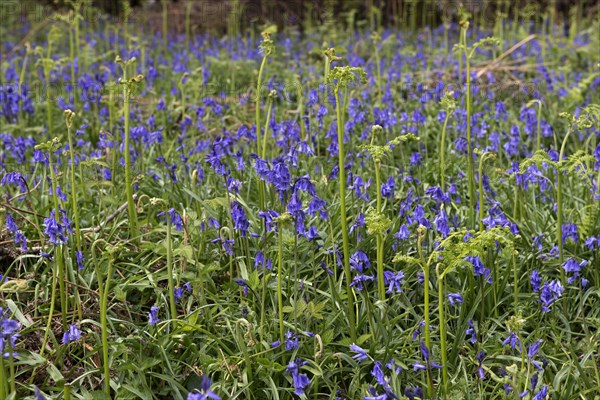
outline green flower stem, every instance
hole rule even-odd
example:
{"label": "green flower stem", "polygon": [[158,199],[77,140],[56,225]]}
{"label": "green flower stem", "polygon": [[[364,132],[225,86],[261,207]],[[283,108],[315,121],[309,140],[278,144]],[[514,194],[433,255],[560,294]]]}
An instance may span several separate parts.
{"label": "green flower stem", "polygon": [[444,275],[440,271],[441,264],[436,264],[436,271],[438,278],[438,306],[439,316],[440,338],[442,368],[442,374],[443,392],[444,396],[447,395],[448,385],[448,377],[447,354],[447,347],[446,328],[445,313],[444,290]]}
{"label": "green flower stem", "polygon": [[63,388],[64,390],[64,400],[71,400],[71,386],[69,383],[65,383]]}
{"label": "green flower stem", "polygon": [[268,98],[268,102],[266,118],[263,138],[261,158],[266,159],[267,148],[268,136],[269,123],[271,118],[272,109],[273,101],[273,92],[271,92]]}
{"label": "green flower stem", "polygon": [[169,1],[167,0],[163,0],[161,1],[162,5],[162,35],[164,47],[165,51],[166,50],[168,42],[167,33],[168,35],[168,13]]}
{"label": "green flower stem", "polygon": [[[377,244],[376,243],[377,255],[377,279],[379,299],[385,301],[386,296],[385,293],[384,270],[383,261],[383,238],[382,234],[377,234],[376,238]],[[381,192],[380,161],[376,161],[375,164],[376,186],[377,202],[377,213],[381,213],[382,209],[381,202],[382,204]]]}
{"label": "green flower stem", "polygon": [[280,343],[284,343],[285,336],[284,332],[283,311],[282,279],[283,271],[283,228],[282,224],[279,224],[278,229],[279,229],[278,240],[278,260],[277,283],[277,297],[278,307],[279,329]]}
{"label": "green flower stem", "polygon": [[4,398],[3,399],[7,398],[7,395],[6,390],[8,385],[4,365],[4,358],[0,356],[0,398]]}
{"label": "green flower stem", "polygon": [[[563,211],[562,189],[563,177],[562,178],[563,172],[560,168],[557,168],[557,215],[556,238],[557,243],[558,241],[559,261],[560,266],[564,261],[564,255],[562,237]],[[559,163],[563,160],[566,143],[573,130],[571,125],[562,143],[559,155]],[[566,285],[566,275],[563,268],[559,268],[560,270],[562,283]]]}
{"label": "green flower stem", "polygon": [[261,138],[260,123],[260,97],[262,82],[262,77],[264,69],[268,56],[266,53],[263,57],[259,70],[257,80],[256,94],[255,103],[255,121],[257,141],[257,154],[261,154],[262,144]]}
{"label": "green flower stem", "polygon": [[[62,326],[63,330],[67,330],[67,316],[68,302],[65,284],[65,274],[63,254],[63,246],[58,244],[55,248],[58,273],[61,308]],[[48,160],[51,177],[51,183],[53,192],[54,208],[55,217],[58,221],[60,217],[60,212],[59,201],[57,193],[57,189],[56,176],[52,162],[53,153],[50,150]],[[51,290],[55,291],[55,285]],[[51,318],[52,314],[49,314],[49,319]]]}
{"label": "green flower stem", "polygon": [[56,301],[56,286],[58,277],[57,269],[53,267],[52,280],[52,284],[51,297],[48,318],[44,332],[44,336],[40,350],[40,356],[42,356],[44,352],[51,330],[52,315],[53,317]]}
{"label": "green flower stem", "polygon": [[172,264],[172,249],[171,226],[171,221],[169,216],[165,213],[167,217],[166,247],[166,259],[168,279],[169,301],[170,307],[171,319],[177,319],[177,311],[174,293],[173,267]]}
{"label": "green flower stem", "polygon": [[356,340],[354,296],[353,291],[350,285],[352,281],[349,260],[349,242],[345,199],[346,195],[346,177],[344,163],[345,154],[344,153],[344,136],[342,114],[339,92],[339,88],[335,87],[335,93],[338,139],[338,158],[339,176],[340,208],[343,250],[344,267],[347,297],[349,328],[350,336],[353,341]]}
{"label": "green flower stem", "polygon": [[518,270],[516,258],[515,250],[513,250],[512,258],[513,268],[513,274],[514,304],[513,308],[514,306],[515,313],[518,308],[518,303],[519,289],[518,282],[519,284],[518,274]]}
{"label": "green flower stem", "polygon": [[[109,358],[108,335],[107,312],[108,295],[110,287],[113,264],[113,258],[109,259],[105,285],[104,283],[104,289],[101,289],[100,293],[102,300],[100,305],[101,309],[100,311],[101,333],[103,359],[104,381],[104,388],[106,396],[110,396],[110,371]],[[99,282],[99,287],[103,286]]]}
{"label": "green flower stem", "polygon": [[123,93],[124,97],[124,133],[125,137],[124,148],[125,170],[125,181],[128,210],[130,233],[130,239],[136,239],[138,235],[137,220],[137,215],[133,195],[133,177],[130,150],[130,131],[129,127],[130,117],[130,107],[131,85],[132,83],[127,81],[127,66],[133,59],[123,64],[123,78],[122,82],[124,85]]}
{"label": "green flower stem", "polygon": [[537,137],[536,150],[539,151],[541,150],[541,111],[542,105],[541,101],[537,101],[538,106],[537,115]]}
{"label": "green flower stem", "polygon": [[10,378],[9,376],[10,389],[10,393],[17,393],[16,390],[15,368],[14,358],[13,354],[14,350],[10,344],[10,342],[8,346],[9,352],[9,370]]}
{"label": "green flower stem", "polygon": [[[74,101],[73,104],[77,104],[77,87],[76,89],[77,83],[75,77],[75,48],[73,28],[69,28],[69,55],[71,66],[71,87]],[[74,23],[78,20],[74,17]]]}
{"label": "green flower stem", "polygon": [[471,56],[468,52],[466,40],[466,34],[468,27],[468,23],[465,23],[462,28],[462,40],[465,51],[466,61],[466,121],[467,129],[467,163],[468,185],[469,198],[470,218],[470,226],[474,226],[475,218],[474,176],[473,155],[473,151],[471,139],[471,115],[472,111],[471,96],[471,73],[470,58]]}
{"label": "green flower stem", "polygon": [[479,176],[479,183],[478,181],[479,189],[479,231],[482,232],[484,231],[483,219],[485,214],[483,184],[483,166],[486,159],[491,158],[495,158],[495,154],[487,152],[480,156],[478,172]]}
{"label": "green flower stem", "polygon": [[77,250],[81,250],[81,237],[79,213],[77,202],[77,189],[75,177],[75,165],[73,141],[72,126],[74,114],[71,110],[65,110],[64,114],[67,127],[68,140],[69,144],[69,153],[71,164],[70,172],[71,194],[71,199],[75,223],[75,237]]}
{"label": "green flower stem", "polygon": [[439,152],[440,150],[440,178],[441,186],[442,190],[445,190],[445,177],[446,173],[445,164],[445,147],[446,137],[447,125],[450,117],[452,113],[447,110],[442,130],[442,135],[441,133]]}

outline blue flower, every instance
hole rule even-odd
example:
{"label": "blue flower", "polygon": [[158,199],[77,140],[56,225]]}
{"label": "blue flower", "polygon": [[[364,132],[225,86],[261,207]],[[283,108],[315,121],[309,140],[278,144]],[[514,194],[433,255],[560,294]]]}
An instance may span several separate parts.
{"label": "blue flower", "polygon": [[5,358],[10,358],[12,353],[12,357],[17,357],[18,353],[14,352],[16,345],[16,341],[20,335],[17,333],[20,329],[20,324],[18,321],[8,318],[8,309],[4,309],[0,306],[0,354]]}
{"label": "blue flower", "polygon": [[483,276],[487,283],[492,283],[491,270],[487,268],[484,268],[484,264],[478,256],[467,256],[464,260],[471,263],[474,269],[474,276]]}
{"label": "blue flower", "polygon": [[65,227],[56,220],[55,214],[55,210],[52,210],[49,217],[44,219],[44,223],[45,227],[44,232],[49,238],[49,242],[54,244],[59,245],[63,244],[67,242],[67,238],[65,234]]}
{"label": "blue flower", "polygon": [[550,312],[550,305],[562,295],[564,288],[560,282],[556,280],[547,282],[545,282],[540,294],[540,301],[542,304],[542,311],[548,313],[546,312]]}
{"label": "blue flower", "polygon": [[468,328],[465,333],[471,336],[470,342],[473,344],[475,344],[477,340],[476,337],[476,332],[472,319],[469,319],[468,322]]}
{"label": "blue flower", "polygon": [[66,344],[70,343],[74,341],[80,340],[81,336],[81,332],[79,328],[78,328],[76,324],[71,324],[66,332],[64,332],[62,339],[62,344]]}
{"label": "blue flower", "polygon": [[532,284],[532,289],[535,293],[539,292],[541,283],[541,278],[538,271],[534,269],[531,274],[530,280],[531,286]]}
{"label": "blue flower", "polygon": [[299,369],[304,365],[308,363],[297,357],[294,361],[290,361],[286,369],[286,372],[291,373],[295,390],[294,393],[299,396],[304,394],[306,388],[310,382],[308,376],[304,374],[300,374]]}
{"label": "blue flower", "polygon": [[15,171],[13,172],[5,173],[0,181],[0,186],[5,186],[10,184],[14,184],[20,188],[20,192],[23,193],[27,192],[27,188],[26,181],[20,173]]}
{"label": "blue flower", "polygon": [[576,224],[568,224],[568,223],[562,225],[562,239],[563,245],[569,239],[573,240],[576,243],[578,243],[579,237],[578,232],[578,228]]}
{"label": "blue flower", "polygon": [[386,293],[401,293],[402,291],[401,286],[404,280],[405,275],[401,270],[395,273],[392,271],[384,271],[384,281],[386,285],[389,285]]}
{"label": "blue flower", "polygon": [[78,250],[76,252],[76,260],[78,267],[79,270],[83,270],[84,268],[84,257],[82,251]]}
{"label": "blue flower", "polygon": [[246,234],[249,228],[249,222],[246,216],[245,211],[242,205],[236,201],[233,201],[231,205],[231,213],[234,224],[234,229],[241,232],[242,237],[246,237]]}
{"label": "blue flower", "polygon": [[463,302],[463,298],[461,294],[459,293],[448,293],[447,295],[447,299],[448,299],[451,305],[455,305]]}
{"label": "blue flower", "polygon": [[211,383],[209,378],[205,375],[203,375],[201,383],[199,392],[193,392],[188,394],[187,400],[210,400],[208,399],[217,400],[221,400],[221,398],[214,392],[210,389]]}
{"label": "blue flower", "polygon": [[350,351],[357,353],[351,357],[358,361],[363,361],[367,359],[368,359],[368,355],[364,349],[363,349],[354,343],[350,345]]}
{"label": "blue flower", "polygon": [[450,233],[450,229],[448,219],[448,217],[446,213],[443,209],[441,209],[438,215],[435,217],[434,222],[436,226],[437,231],[440,233],[443,238],[447,238]]}
{"label": "blue flower", "polygon": [[515,332],[510,332],[508,338],[503,341],[502,345],[503,347],[507,345],[509,343],[513,351],[518,344],[519,347],[520,352],[522,350],[521,343],[518,337]]}
{"label": "blue flower", "polygon": [[152,306],[150,311],[148,314],[149,321],[149,325],[153,326],[157,324],[159,320],[158,317],[158,312],[160,309],[160,307],[156,306]]}
{"label": "blue flower", "polygon": [[363,270],[371,266],[368,256],[362,251],[359,250],[352,254],[349,261],[351,269],[361,273],[365,271]]}

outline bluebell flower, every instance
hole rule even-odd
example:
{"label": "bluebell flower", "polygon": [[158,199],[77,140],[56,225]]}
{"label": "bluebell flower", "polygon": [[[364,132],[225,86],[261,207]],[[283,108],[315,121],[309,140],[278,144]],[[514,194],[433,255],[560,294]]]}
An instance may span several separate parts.
{"label": "bluebell flower", "polygon": [[239,286],[243,288],[244,296],[247,297],[248,297],[249,291],[247,282],[243,279],[235,279],[234,282],[235,283]]}
{"label": "bluebell flower", "polygon": [[503,341],[502,345],[503,347],[507,345],[509,343],[513,351],[518,344],[519,347],[520,352],[522,350],[521,343],[518,337],[515,332],[510,332],[509,336]]}
{"label": "bluebell flower", "polygon": [[49,217],[44,219],[44,223],[45,227],[44,232],[49,238],[49,242],[54,244],[59,245],[66,243],[67,239],[65,230],[64,226],[57,221],[55,215],[55,210],[52,210]]}
{"label": "bluebell flower", "polygon": [[21,326],[19,322],[8,317],[10,310],[0,307],[0,353],[3,358],[17,357],[19,354],[14,351],[16,347],[16,341],[19,337],[18,330],[19,332]]}
{"label": "bluebell flower", "polygon": [[377,361],[375,361],[371,374],[375,379],[379,385],[384,386],[388,385],[387,384],[383,370],[381,362]]}
{"label": "bluebell flower", "polygon": [[212,240],[211,239],[211,243],[216,243],[220,242],[223,248],[228,255],[232,256],[234,255],[233,248],[234,243],[235,243],[233,239],[228,239],[224,237],[218,237]]}
{"label": "bluebell flower", "polygon": [[374,277],[369,275],[359,274],[353,278],[351,283],[350,286],[352,287],[356,287],[356,289],[360,291],[364,290],[364,284],[365,284],[374,280]]}
{"label": "bluebell flower", "polygon": [[547,282],[545,282],[540,294],[540,301],[542,304],[542,311],[548,313],[546,312],[550,312],[550,305],[562,295],[564,288],[560,282],[556,280]]}
{"label": "bluebell flower", "polygon": [[242,205],[236,201],[231,202],[231,214],[234,224],[234,229],[241,232],[242,237],[246,237],[246,234],[249,228],[249,222],[246,216],[245,211]]}
{"label": "bluebell flower", "polygon": [[428,368],[423,364],[418,362],[414,362],[416,363],[413,363],[413,370],[416,371],[421,370],[425,370]]}
{"label": "bluebell flower", "polygon": [[464,260],[471,263],[474,269],[474,276],[483,276],[487,283],[492,283],[491,270],[487,268],[484,268],[484,264],[478,256],[467,256]]}
{"label": "bluebell flower", "polygon": [[361,273],[367,268],[371,266],[368,256],[362,251],[359,250],[352,254],[349,260],[351,269]]}
{"label": "bluebell flower", "polygon": [[78,328],[76,324],[71,324],[66,332],[63,333],[62,342],[62,344],[67,344],[81,339],[81,332],[79,328]]}
{"label": "bluebell flower", "polygon": [[398,232],[394,234],[394,237],[402,241],[404,241],[408,239],[410,235],[410,232],[407,225],[406,224],[402,224],[399,228]]}
{"label": "bluebell flower", "polygon": [[369,358],[367,353],[364,349],[353,343],[349,347],[352,352],[357,353],[351,357],[357,361],[363,361]]}
{"label": "bluebell flower", "polygon": [[406,387],[404,391],[404,395],[407,396],[410,400],[414,400],[416,398],[422,399],[424,398],[424,394],[422,388],[418,387]]}
{"label": "bluebell flower", "polygon": [[84,268],[84,257],[82,251],[78,250],[76,252],[76,260],[78,267],[79,270],[83,270]]}
{"label": "bluebell flower", "polygon": [[571,224],[567,223],[562,225],[562,239],[563,245],[569,239],[573,240],[576,243],[578,243],[579,237],[578,232],[578,228],[576,224]]}
{"label": "bluebell flower", "polygon": [[440,211],[436,217],[435,216],[434,222],[436,226],[437,231],[441,234],[442,238],[447,238],[450,233],[450,228],[448,222],[448,217],[446,213],[443,209],[440,209]]}
{"label": "bluebell flower", "polygon": [[461,294],[459,293],[448,293],[447,295],[447,299],[448,299],[451,305],[455,305],[463,302],[463,298]]}
{"label": "bluebell flower", "polygon": [[18,172],[14,171],[15,172],[9,172],[5,173],[0,181],[0,186],[5,186],[11,184],[13,184],[19,187],[21,193],[27,192],[27,186],[26,181],[22,175]]}
{"label": "bluebell flower", "polygon": [[395,365],[395,361],[392,357],[386,364],[386,367],[390,370],[395,374],[397,375],[402,371],[402,367],[401,366],[397,366]]}
{"label": "bluebell flower", "polygon": [[539,292],[541,283],[541,278],[538,271],[534,269],[531,274],[530,280],[531,286],[532,284],[532,289],[535,293]]}
{"label": "bluebell flower", "polygon": [[157,324],[159,320],[158,317],[158,312],[160,309],[160,307],[156,306],[152,306],[150,311],[148,314],[149,321],[149,325],[153,326]]}
{"label": "bluebell flower", "polygon": [[531,399],[534,400],[544,400],[547,398],[548,392],[548,386],[546,385]]}
{"label": "bluebell flower", "polygon": [[[176,230],[181,231],[183,231],[184,228],[182,219],[179,213],[173,208],[169,209],[166,213],[170,219],[170,223],[174,226]],[[165,212],[160,212],[162,213],[157,214],[158,217],[165,215]]]}
{"label": "bluebell flower", "polygon": [[430,354],[429,350],[424,341],[421,341],[420,344],[420,348],[422,356],[426,363],[430,362],[429,361]]}
{"label": "bluebell flower", "polygon": [[529,360],[537,369],[541,371],[542,369],[541,365],[537,362],[534,359],[540,348],[543,341],[540,338],[533,343],[529,346],[527,355]]}
{"label": "bluebell flower", "polygon": [[184,288],[180,286],[178,286],[174,288],[174,296],[176,303],[180,303],[178,302],[183,298],[184,292]]}
{"label": "bluebell flower", "polygon": [[299,369],[304,365],[308,363],[297,357],[294,361],[290,361],[286,369],[286,372],[291,373],[295,390],[294,393],[299,396],[304,394],[306,388],[310,382],[308,376],[299,372]]}
{"label": "bluebell flower", "polygon": [[221,398],[214,392],[210,389],[211,384],[210,380],[207,375],[203,375],[201,383],[199,392],[192,392],[188,394],[187,400],[221,400]]}
{"label": "bluebell flower", "polygon": [[471,336],[470,341],[473,344],[475,344],[477,340],[476,337],[476,331],[472,319],[469,319],[468,322],[468,327],[465,333]]}
{"label": "bluebell flower", "polygon": [[405,274],[401,271],[395,272],[386,270],[384,273],[384,282],[388,287],[386,293],[401,293],[402,291],[401,286],[404,280]]}
{"label": "bluebell flower", "polygon": [[46,398],[43,394],[36,385],[35,387],[34,385],[34,399],[37,400],[46,400]]}
{"label": "bluebell flower", "polygon": [[381,188],[381,196],[390,200],[392,200],[394,196],[395,185],[395,181],[393,177],[390,176],[386,182],[382,183]]}

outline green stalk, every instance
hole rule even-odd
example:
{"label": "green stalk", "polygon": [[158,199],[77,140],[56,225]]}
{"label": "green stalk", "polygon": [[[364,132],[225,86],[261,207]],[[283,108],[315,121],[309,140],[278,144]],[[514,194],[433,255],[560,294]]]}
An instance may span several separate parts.
{"label": "green stalk", "polygon": [[441,186],[442,190],[445,190],[445,177],[446,173],[445,166],[445,150],[446,134],[448,121],[452,112],[447,111],[443,126],[440,142],[440,178]]}
{"label": "green stalk", "polygon": [[77,102],[77,94],[75,74],[75,48],[73,30],[71,27],[69,30],[69,51],[71,67],[71,83],[73,94],[74,104],[78,103]]}
{"label": "green stalk", "polygon": [[44,352],[51,330],[52,317],[54,313],[55,306],[56,300],[56,295],[57,273],[57,269],[53,267],[52,272],[52,283],[51,298],[49,312],[47,321],[46,326],[44,332],[44,336],[40,350],[40,356],[42,356]]}
{"label": "green stalk", "polygon": [[71,386],[69,383],[65,383],[63,388],[64,390],[64,400],[71,400]]}
{"label": "green stalk", "polygon": [[168,8],[169,2],[166,0],[162,0],[162,30],[163,44],[166,51],[168,40],[167,36],[168,30],[167,24],[168,16]]}
{"label": "green stalk", "polygon": [[541,146],[541,111],[542,105],[541,101],[538,101],[537,123],[537,139],[536,150],[540,152]]}
{"label": "green stalk", "polygon": [[[64,263],[63,256],[63,249],[62,245],[55,245],[56,252],[56,256],[58,271],[59,286],[61,307],[62,327],[64,331],[67,329],[67,316],[68,300],[66,295]],[[57,192],[56,176],[52,162],[53,153],[50,149],[48,160],[51,177],[51,183],[53,191],[54,209],[56,219],[59,220],[60,216],[60,210]],[[49,314],[49,321],[52,315],[53,314]],[[55,290],[54,285],[52,290]]]}
{"label": "green stalk", "polygon": [[262,76],[263,72],[268,56],[265,52],[259,69],[257,81],[256,95],[255,104],[255,121],[257,141],[257,154],[261,154],[262,144],[261,140],[260,123],[260,97],[262,82]]}
{"label": "green stalk", "polygon": [[[557,168],[557,216],[556,239],[558,243],[559,257],[559,263],[561,266],[564,261],[564,257],[562,237],[563,211],[562,189],[563,173],[560,168]],[[562,143],[559,155],[559,163],[563,160],[565,149],[566,143],[569,137],[573,130],[571,125]],[[565,272],[563,268],[559,268],[560,270],[562,283],[565,284],[566,282],[566,276]]]}
{"label": "green stalk", "polygon": [[125,170],[125,180],[128,209],[130,232],[130,238],[134,239],[138,236],[137,223],[137,215],[135,205],[133,198],[132,173],[132,169],[130,151],[130,133],[129,129],[130,111],[130,99],[131,91],[130,82],[127,81],[127,62],[123,66],[123,77],[124,87],[123,91],[124,99],[124,131],[125,137],[124,148]]}
{"label": "green stalk", "polygon": [[276,91],[271,91],[268,98],[268,105],[266,118],[262,145],[262,149],[261,158],[266,159],[267,146],[268,138],[268,134],[269,124],[271,116],[272,110],[273,99],[275,95],[274,92]]}
{"label": "green stalk", "polygon": [[[383,254],[383,238],[381,234],[377,234],[376,240],[377,242],[377,267],[378,291],[380,301],[385,301],[385,288],[384,277]],[[381,189],[380,166],[380,162],[376,160],[375,165],[376,184],[377,204],[377,213],[381,213]]]}
{"label": "green stalk", "polygon": [[0,356],[0,398],[4,398],[3,399],[7,398],[7,392],[6,394],[7,384],[8,386],[7,381],[4,365],[4,358]]}
{"label": "green stalk", "polygon": [[[106,280],[104,287],[100,294],[102,298],[100,314],[101,324],[101,335],[103,354],[104,386],[105,394],[110,397],[110,373],[109,358],[108,335],[107,312],[108,293],[109,293],[113,264],[112,256],[109,260],[108,265]],[[98,287],[101,287],[100,283]]]}
{"label": "green stalk", "polygon": [[338,139],[338,157],[339,177],[340,207],[341,223],[343,246],[343,253],[347,300],[350,337],[354,342],[356,339],[354,295],[350,285],[352,281],[349,260],[349,241],[347,224],[346,203],[346,177],[344,165],[344,137],[342,115],[339,93],[339,88],[335,87],[335,93]]}
{"label": "green stalk", "polygon": [[77,250],[81,250],[81,236],[79,214],[77,202],[77,188],[75,180],[75,168],[74,151],[72,135],[72,125],[75,114],[70,110],[65,110],[64,114],[67,128],[69,147],[69,152],[71,164],[70,172],[71,194],[71,199],[75,222],[75,228],[76,244]]}
{"label": "green stalk", "polygon": [[167,261],[166,259],[167,266],[169,297],[171,319],[177,319],[177,312],[175,299],[174,294],[174,282],[173,278],[172,257],[171,229],[171,220],[169,216],[165,213],[167,221],[166,243],[167,247],[166,251]]}
{"label": "green stalk", "polygon": [[465,23],[462,28],[462,37],[466,58],[466,114],[467,136],[467,142],[468,158],[467,163],[468,183],[470,218],[470,226],[474,226],[475,216],[475,211],[474,182],[473,150],[472,148],[471,135],[471,115],[472,111],[471,106],[471,77],[470,54],[468,54],[466,39],[466,34],[468,27],[468,23]]}
{"label": "green stalk", "polygon": [[13,354],[14,350],[10,344],[9,342],[9,371],[10,377],[9,375],[10,391],[12,393],[17,394],[16,387],[15,371],[14,356]]}
{"label": "green stalk", "polygon": [[518,308],[518,297],[519,293],[518,280],[518,271],[516,259],[515,250],[513,250],[512,259],[513,265],[513,269],[514,301],[514,309],[515,313]]}
{"label": "green stalk", "polygon": [[280,343],[284,343],[285,336],[284,332],[283,311],[282,279],[283,269],[283,228],[282,224],[279,224],[278,247],[278,262],[277,285],[278,312],[279,324],[279,329]]}
{"label": "green stalk", "polygon": [[448,389],[448,377],[447,354],[447,345],[446,330],[445,313],[444,290],[444,275],[439,272],[440,264],[436,264],[436,271],[438,278],[438,307],[439,315],[440,337],[442,368],[443,393],[446,397]]}

